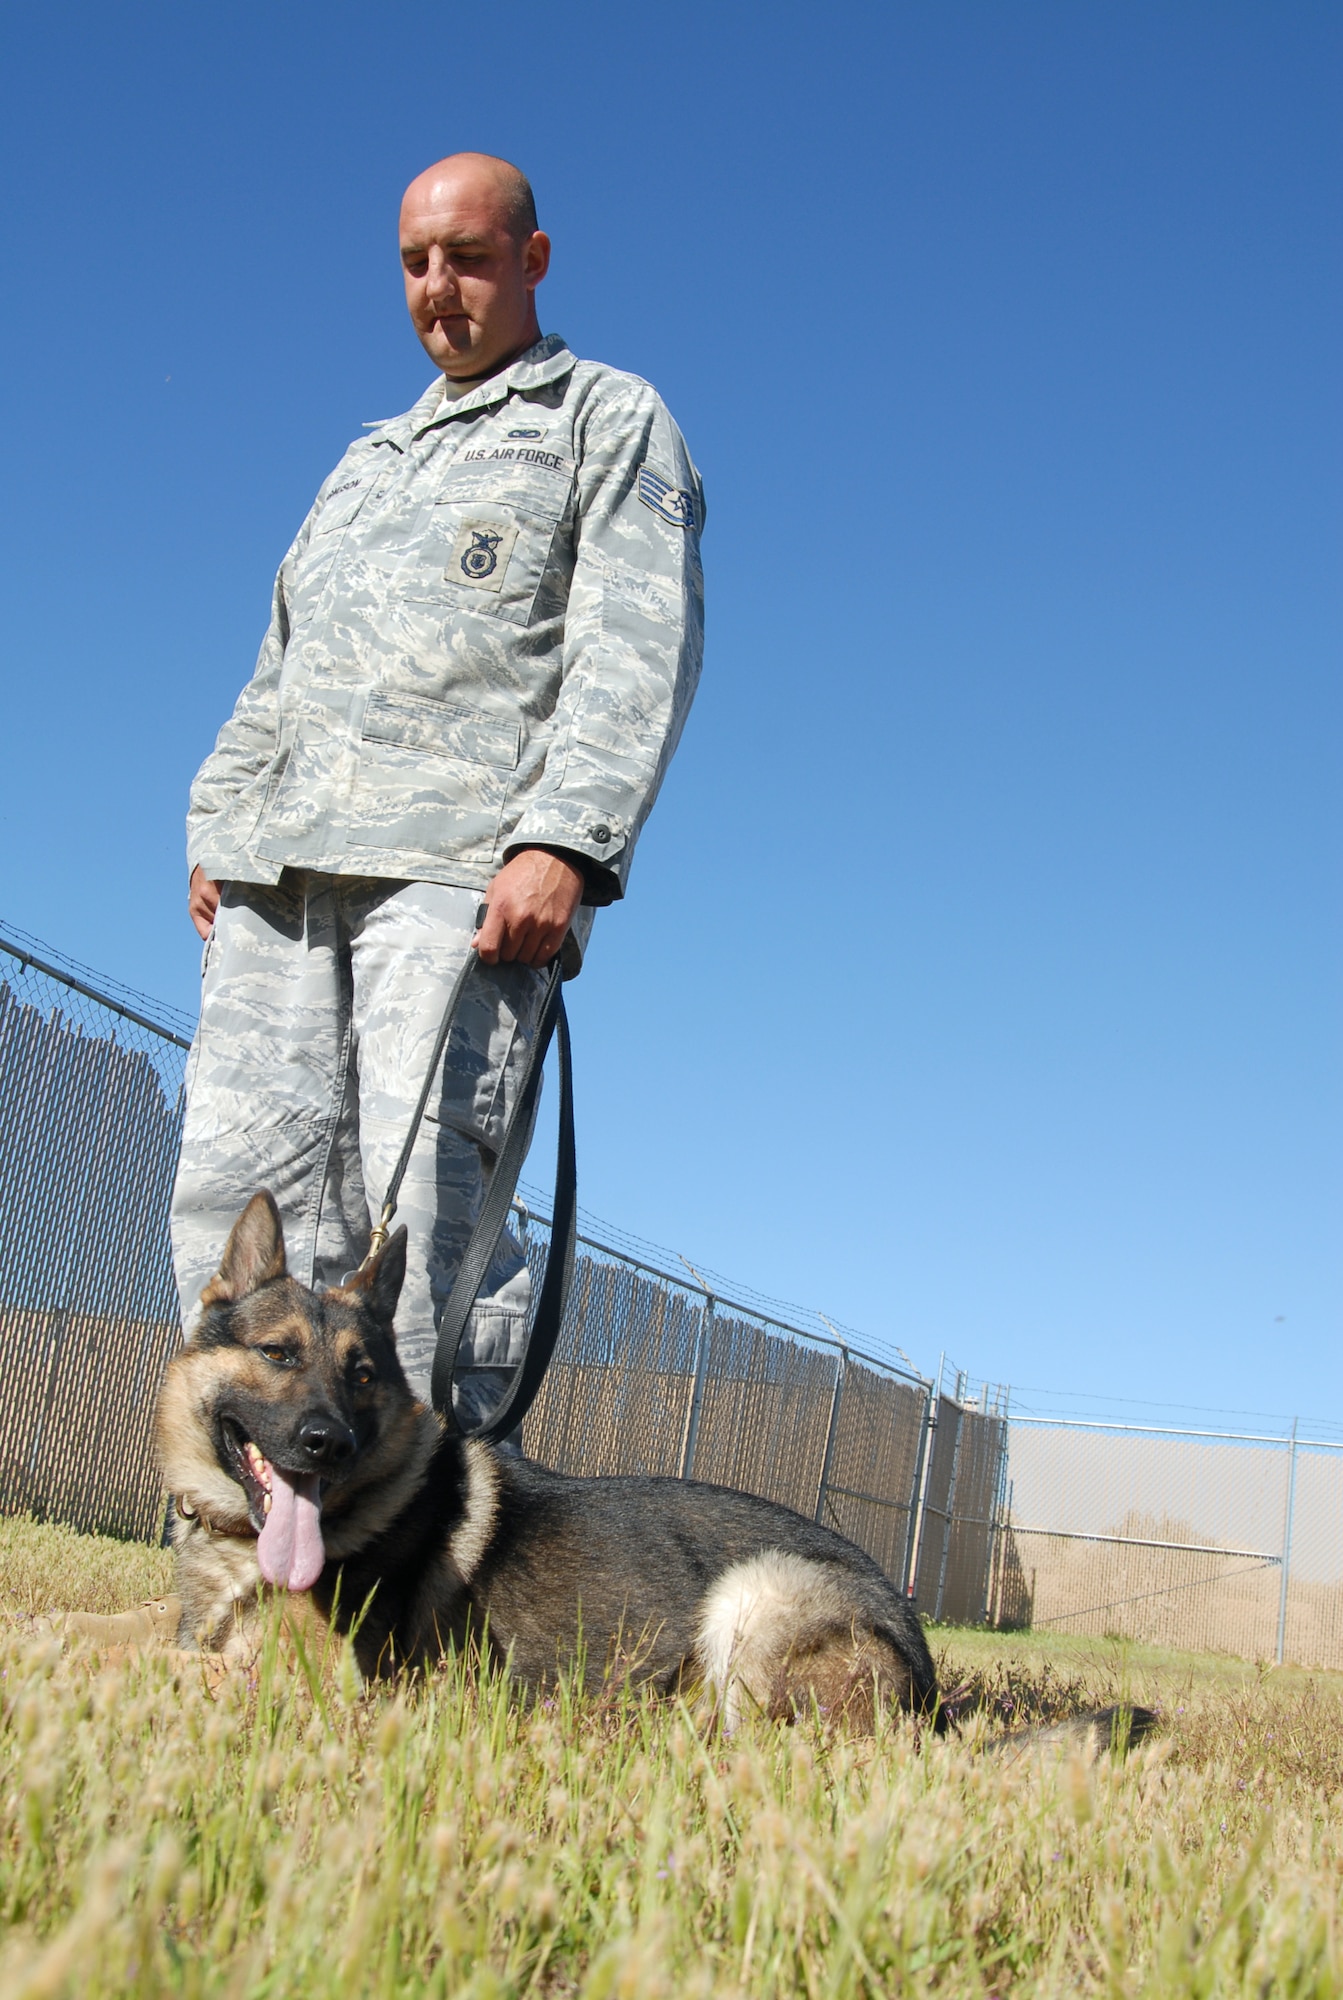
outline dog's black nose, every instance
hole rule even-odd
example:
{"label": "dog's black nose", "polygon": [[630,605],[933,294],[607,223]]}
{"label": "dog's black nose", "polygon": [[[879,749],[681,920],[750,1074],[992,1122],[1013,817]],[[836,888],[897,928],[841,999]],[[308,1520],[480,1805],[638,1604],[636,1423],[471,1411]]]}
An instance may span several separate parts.
{"label": "dog's black nose", "polygon": [[335,1417],[314,1416],[304,1421],[299,1430],[298,1441],[299,1447],[315,1467],[339,1467],[351,1459],[356,1447],[355,1438],[348,1428]]}

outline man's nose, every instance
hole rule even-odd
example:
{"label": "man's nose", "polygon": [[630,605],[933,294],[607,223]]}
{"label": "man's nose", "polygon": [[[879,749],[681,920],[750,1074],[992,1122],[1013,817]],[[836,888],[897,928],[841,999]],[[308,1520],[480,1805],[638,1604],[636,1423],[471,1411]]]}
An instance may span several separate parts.
{"label": "man's nose", "polygon": [[326,1413],[315,1413],[304,1420],[298,1431],[298,1444],[302,1453],[315,1469],[338,1468],[348,1462],[356,1448],[356,1441],[350,1429],[336,1416]]}
{"label": "man's nose", "polygon": [[457,292],[457,279],[451,263],[436,246],[431,246],[426,281],[426,294],[431,303],[454,300]]}

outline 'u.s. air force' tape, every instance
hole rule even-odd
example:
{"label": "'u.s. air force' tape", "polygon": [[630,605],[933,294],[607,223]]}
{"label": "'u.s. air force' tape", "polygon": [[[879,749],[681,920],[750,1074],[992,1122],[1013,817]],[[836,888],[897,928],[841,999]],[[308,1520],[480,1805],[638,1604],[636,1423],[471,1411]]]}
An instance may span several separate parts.
{"label": "'u.s. air force' tape", "polygon": [[657,515],[672,526],[687,528],[694,525],[694,512],[693,497],[689,491],[674,487],[646,464],[639,469],[637,477],[638,497]]}

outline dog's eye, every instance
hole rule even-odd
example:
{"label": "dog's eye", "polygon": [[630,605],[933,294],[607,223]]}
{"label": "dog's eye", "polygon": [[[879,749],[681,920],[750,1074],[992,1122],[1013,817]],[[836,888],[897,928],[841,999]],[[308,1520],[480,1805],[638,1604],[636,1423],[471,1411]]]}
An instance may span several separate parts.
{"label": "dog's eye", "polygon": [[362,1363],[355,1368],[353,1380],[356,1386],[362,1388],[370,1386],[375,1379],[373,1367],[366,1363]]}
{"label": "dog's eye", "polygon": [[292,1359],[290,1351],[280,1345],[261,1346],[258,1350],[267,1361],[277,1366],[288,1366]]}

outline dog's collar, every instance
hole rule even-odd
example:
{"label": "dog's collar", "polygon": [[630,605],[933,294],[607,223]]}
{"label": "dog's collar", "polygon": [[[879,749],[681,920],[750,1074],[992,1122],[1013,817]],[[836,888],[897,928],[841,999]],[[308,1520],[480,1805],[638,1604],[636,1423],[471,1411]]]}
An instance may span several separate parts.
{"label": "dog's collar", "polygon": [[255,1540],[255,1530],[249,1526],[244,1529],[220,1526],[198,1507],[189,1506],[184,1496],[173,1494],[171,1498],[175,1511],[184,1522],[196,1522],[208,1535]]}

